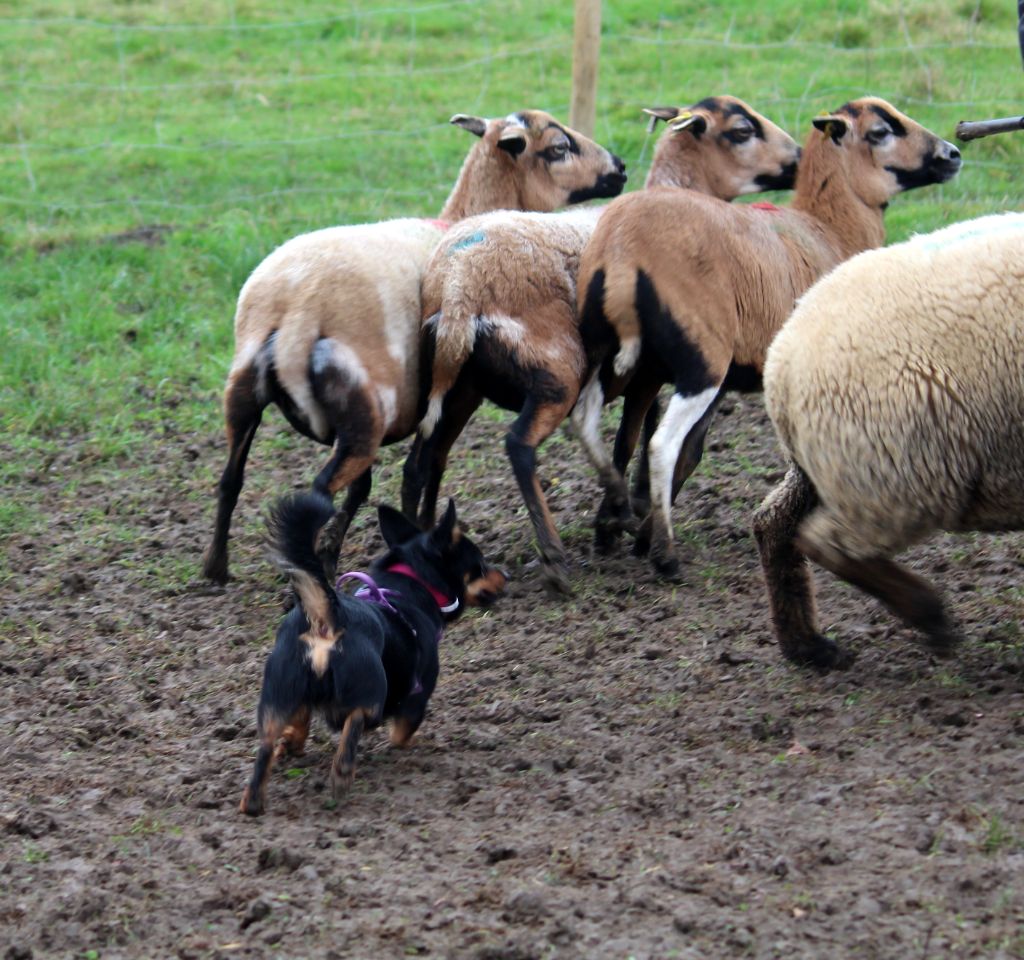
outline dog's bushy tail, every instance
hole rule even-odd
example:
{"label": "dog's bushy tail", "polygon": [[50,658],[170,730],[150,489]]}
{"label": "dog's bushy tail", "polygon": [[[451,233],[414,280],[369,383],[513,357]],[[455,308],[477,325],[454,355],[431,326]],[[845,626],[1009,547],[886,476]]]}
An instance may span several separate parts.
{"label": "dog's bushy tail", "polygon": [[273,558],[278,567],[290,577],[298,602],[310,624],[310,634],[332,644],[343,626],[335,592],[327,578],[316,551],[316,542],[319,531],[335,515],[331,500],[321,494],[310,492],[283,498],[272,509],[268,519],[268,526]]}

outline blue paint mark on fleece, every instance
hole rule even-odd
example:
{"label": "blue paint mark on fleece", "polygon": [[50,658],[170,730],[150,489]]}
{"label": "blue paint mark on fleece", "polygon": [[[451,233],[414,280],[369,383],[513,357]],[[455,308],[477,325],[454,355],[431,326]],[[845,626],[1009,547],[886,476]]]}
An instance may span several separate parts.
{"label": "blue paint mark on fleece", "polygon": [[1024,238],[1024,215],[1011,212],[1002,214],[990,215],[946,227],[931,234],[917,235],[911,240],[920,242],[922,248],[930,252],[934,252],[972,239],[989,237],[1001,240],[1008,234],[1017,234]]}
{"label": "blue paint mark on fleece", "polygon": [[481,243],[485,242],[486,236],[483,231],[477,231],[472,234],[452,244],[449,248],[449,255],[456,252]]}

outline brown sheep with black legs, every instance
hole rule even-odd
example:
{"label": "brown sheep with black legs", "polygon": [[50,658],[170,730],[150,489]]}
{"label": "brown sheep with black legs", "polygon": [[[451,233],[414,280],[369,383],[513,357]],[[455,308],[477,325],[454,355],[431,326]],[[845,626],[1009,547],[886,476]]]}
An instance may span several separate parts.
{"label": "brown sheep with black legs", "polygon": [[704,436],[712,413],[727,388],[758,389],[767,348],[801,293],[832,267],[859,252],[884,243],[883,213],[891,198],[901,191],[953,178],[961,164],[958,150],[879,98],[864,97],[814,119],[814,129],[804,146],[793,202],[789,208],[736,206],[683,190],[662,195],[636,193],[610,203],[582,257],[579,282],[581,293],[581,331],[588,348],[590,375],[578,405],[581,435],[602,475],[613,511],[628,512],[628,495],[621,475],[608,470],[607,454],[593,443],[602,400],[601,367],[619,345],[613,369],[626,376],[645,355],[644,376],[673,384],[674,394],[650,445],[651,509],[639,536],[649,542],[654,567],[670,578],[680,576],[669,515],[677,489],[700,461]]}
{"label": "brown sheep with black legs", "polygon": [[[428,409],[406,467],[402,510],[413,517],[422,494],[421,524],[432,522],[441,478],[451,446],[484,398],[521,413],[505,438],[508,455],[535,531],[548,585],[565,593],[569,588],[565,553],[536,473],[536,450],[569,413],[581,389],[585,357],[576,322],[576,277],[580,254],[602,213],[601,207],[557,214],[492,213],[463,221],[440,243],[423,276],[423,307],[428,347],[433,349],[433,376]],[[667,195],[666,186],[686,187],[731,200],[739,194],[792,186],[799,149],[786,133],[736,98],[725,96],[704,100],[692,107],[647,111],[669,125],[657,146],[645,186]]]}
{"label": "brown sheep with black legs", "polygon": [[768,351],[764,372],[765,404],[793,466],[755,515],[754,528],[761,554],[775,629],[781,652],[792,661],[829,667],[841,656],[835,643],[818,632],[807,557],[879,599],[891,611],[922,632],[935,652],[949,651],[959,635],[938,593],[924,580],[891,560],[893,556],[936,531],[1020,530],[1024,522],[1024,212],[969,220],[885,249],[863,253],[831,272],[805,294]]}
{"label": "brown sheep with black legs", "polygon": [[322,538],[324,564],[333,565],[350,520],[369,494],[372,465],[380,446],[407,437],[416,427],[420,394],[420,282],[422,270],[449,223],[489,210],[505,207],[546,211],[594,197],[616,196],[625,181],[624,164],[610,152],[541,111],[523,111],[500,119],[486,120],[459,114],[450,121],[480,137],[465,159],[458,179],[438,220],[405,219],[330,228],[299,236],[280,246],[257,267],[241,290],[235,320],[235,352],[224,394],[229,457],[219,485],[215,533],[204,560],[204,575],[223,584],[228,576],[228,531],[242,485],[248,452],[265,407],[275,402],[298,432],[335,449],[313,486],[330,497],[347,487],[346,504]]}

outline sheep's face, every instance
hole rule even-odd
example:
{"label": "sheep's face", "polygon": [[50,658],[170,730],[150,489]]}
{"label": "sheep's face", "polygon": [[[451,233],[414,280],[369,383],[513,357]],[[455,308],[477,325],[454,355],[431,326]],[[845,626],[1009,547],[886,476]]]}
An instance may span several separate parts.
{"label": "sheep's face", "polygon": [[523,210],[544,212],[589,199],[615,197],[622,191],[627,179],[623,161],[600,145],[579,133],[561,124],[546,112],[529,110],[514,114],[502,119],[489,121],[483,139],[505,154],[512,163]]}
{"label": "sheep's face", "polygon": [[918,187],[948,181],[958,173],[962,163],[959,150],[879,98],[867,97],[847,103],[833,114],[817,117],[812,122],[823,136],[845,152],[851,185],[861,200],[872,206],[883,206],[897,193]]}
{"label": "sheep's face", "polygon": [[772,189],[789,189],[794,185],[800,152],[799,146],[787,133],[739,99],[721,95],[685,108],[656,108],[645,111],[652,117],[652,123],[663,118],[668,128],[658,142],[646,186],[677,186],[695,189],[724,200],[731,200],[740,195]]}

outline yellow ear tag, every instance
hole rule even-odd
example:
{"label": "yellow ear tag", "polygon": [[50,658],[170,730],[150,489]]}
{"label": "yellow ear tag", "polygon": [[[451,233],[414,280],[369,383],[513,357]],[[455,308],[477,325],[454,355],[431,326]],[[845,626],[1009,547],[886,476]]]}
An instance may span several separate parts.
{"label": "yellow ear tag", "polygon": [[690,125],[688,121],[695,120],[693,112],[684,110],[679,113],[671,120],[667,122],[667,126],[674,132],[678,132],[686,128]]}

